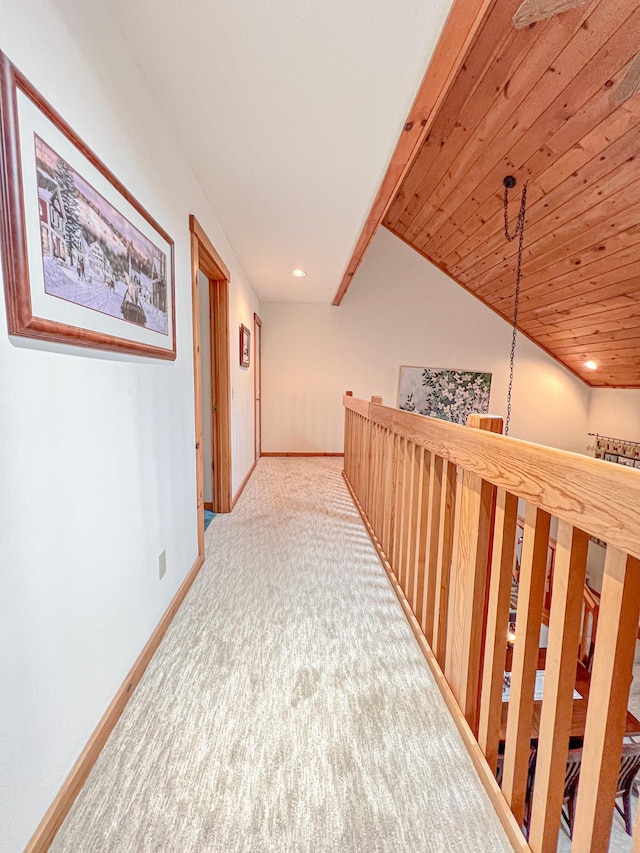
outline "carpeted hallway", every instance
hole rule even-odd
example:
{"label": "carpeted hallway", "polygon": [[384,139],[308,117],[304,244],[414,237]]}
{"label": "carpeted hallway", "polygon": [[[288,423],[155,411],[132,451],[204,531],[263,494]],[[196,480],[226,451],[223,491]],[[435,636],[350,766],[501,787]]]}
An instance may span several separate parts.
{"label": "carpeted hallway", "polygon": [[203,851],[269,853],[367,853],[407,851],[468,851],[494,853],[512,850],[479,781],[341,478],[342,459],[262,459],[232,515],[218,515],[206,532],[206,562],[51,849],[79,853],[199,853]]}

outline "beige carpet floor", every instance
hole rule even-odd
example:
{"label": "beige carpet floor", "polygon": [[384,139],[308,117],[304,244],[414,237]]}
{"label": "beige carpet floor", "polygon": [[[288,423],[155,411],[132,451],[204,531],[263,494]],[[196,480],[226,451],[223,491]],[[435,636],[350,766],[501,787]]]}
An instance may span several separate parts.
{"label": "beige carpet floor", "polygon": [[274,459],[262,459],[232,515],[216,517],[206,532],[206,562],[55,841],[52,851],[139,853],[162,851],[181,853],[252,851],[256,853],[395,853],[399,851],[505,853],[511,849],[410,630],[341,478],[341,459]]}

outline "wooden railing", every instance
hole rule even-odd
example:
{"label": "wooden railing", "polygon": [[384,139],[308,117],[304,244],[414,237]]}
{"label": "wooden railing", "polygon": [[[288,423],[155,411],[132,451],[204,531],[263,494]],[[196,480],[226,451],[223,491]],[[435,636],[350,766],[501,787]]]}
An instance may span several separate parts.
{"label": "wooden railing", "polygon": [[[516,850],[556,851],[564,791],[565,771],[575,704],[582,710],[584,746],[573,834],[573,851],[606,851],[613,813],[640,606],[640,471],[524,442],[480,429],[455,425],[347,396],[345,400],[345,478],[411,625],[467,745],[475,765]],[[588,541],[591,534],[608,543],[589,693],[579,703],[573,697],[580,639]],[[558,517],[558,526],[543,701],[534,703],[534,693],[551,516]],[[517,532],[518,498],[526,503],[509,702],[502,702],[510,592]],[[472,426],[501,432],[500,419],[471,415]],[[529,762],[533,742],[536,746],[535,781],[532,794]],[[528,846],[522,831],[526,810],[528,817]],[[640,850],[640,833],[637,829],[633,847]],[[494,778],[500,762],[501,788]]]}

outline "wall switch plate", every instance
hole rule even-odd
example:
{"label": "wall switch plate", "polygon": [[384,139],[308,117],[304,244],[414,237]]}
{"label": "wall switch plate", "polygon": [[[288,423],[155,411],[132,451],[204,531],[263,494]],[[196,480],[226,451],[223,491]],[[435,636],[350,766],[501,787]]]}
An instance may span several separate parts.
{"label": "wall switch plate", "polygon": [[165,576],[166,572],[166,550],[163,550],[159,556],[159,578],[161,579]]}

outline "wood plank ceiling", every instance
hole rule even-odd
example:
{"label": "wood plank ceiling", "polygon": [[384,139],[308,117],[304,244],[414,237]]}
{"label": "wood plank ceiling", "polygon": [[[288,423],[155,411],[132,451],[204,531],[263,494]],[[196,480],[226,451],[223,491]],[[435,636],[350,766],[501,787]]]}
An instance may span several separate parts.
{"label": "wood plank ceiling", "polygon": [[[507,245],[503,229],[503,177],[513,173],[519,184],[510,194],[512,227],[515,223],[523,181],[529,182],[518,328],[593,386],[640,387],[640,31],[640,4],[635,0],[498,0],[491,4],[465,60],[434,117],[429,131],[383,219],[384,225],[508,320],[513,318],[517,240]],[[598,363],[596,372],[584,367],[589,358]]]}

